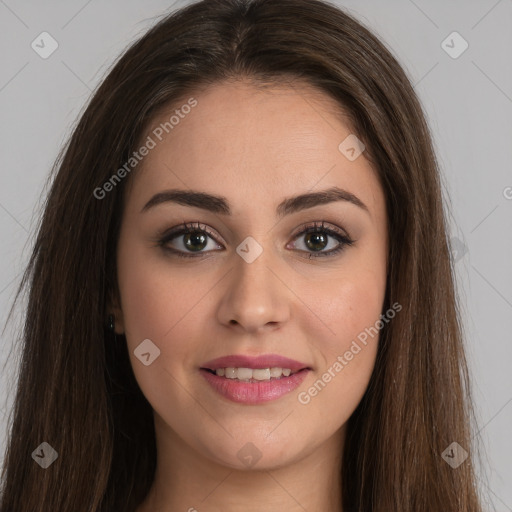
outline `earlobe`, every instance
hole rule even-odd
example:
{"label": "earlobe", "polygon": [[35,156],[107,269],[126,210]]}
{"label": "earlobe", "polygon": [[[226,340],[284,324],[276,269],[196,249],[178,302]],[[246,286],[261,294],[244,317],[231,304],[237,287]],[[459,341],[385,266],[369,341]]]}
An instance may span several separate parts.
{"label": "earlobe", "polygon": [[107,329],[110,331],[116,334],[116,335],[120,335],[124,334],[124,327],[122,321],[119,320],[123,317],[119,317],[113,313],[110,313],[107,318],[107,323],[106,321]]}
{"label": "earlobe", "polygon": [[114,332],[118,335],[124,334],[124,318],[122,310],[120,306],[117,298],[112,298],[109,302],[107,309],[107,325],[109,329]]}
{"label": "earlobe", "polygon": [[115,334],[120,335],[124,334],[124,327],[123,316],[120,308],[113,308],[111,312],[108,315],[107,323],[109,330],[115,332]]}

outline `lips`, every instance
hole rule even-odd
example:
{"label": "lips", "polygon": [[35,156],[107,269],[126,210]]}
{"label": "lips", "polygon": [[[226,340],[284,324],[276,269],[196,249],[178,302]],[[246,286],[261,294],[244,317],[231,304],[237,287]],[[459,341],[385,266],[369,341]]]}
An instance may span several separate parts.
{"label": "lips", "polygon": [[206,362],[201,365],[201,369],[210,370],[214,372],[219,368],[249,368],[253,369],[272,368],[288,368],[294,373],[304,369],[311,369],[307,363],[303,363],[286,357],[274,354],[266,354],[255,357],[246,355],[231,355],[222,357]]}
{"label": "lips", "polygon": [[309,373],[308,369],[301,370],[286,377],[264,381],[248,382],[234,380],[211,373],[211,370],[201,369],[199,373],[205,380],[209,384],[210,388],[220,396],[232,402],[245,405],[256,405],[263,404],[283,398],[288,395],[304,382]]}

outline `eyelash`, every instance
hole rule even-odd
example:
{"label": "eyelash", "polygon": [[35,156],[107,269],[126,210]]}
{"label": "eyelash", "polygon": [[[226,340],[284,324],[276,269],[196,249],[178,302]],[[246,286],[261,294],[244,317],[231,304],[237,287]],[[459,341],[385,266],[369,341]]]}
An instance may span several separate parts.
{"label": "eyelash", "polygon": [[[220,245],[220,244],[209,230],[207,226],[196,222],[197,223],[183,224],[172,229],[164,234],[157,244],[165,251],[182,258],[197,258],[212,251],[193,253],[188,253],[168,247],[165,245],[179,236],[200,232],[207,235]],[[315,222],[307,225],[300,231],[294,235],[294,240],[306,234],[313,233],[324,233],[331,237],[335,238],[340,244],[335,248],[325,252],[311,252],[309,258],[327,257],[331,257],[339,253],[347,247],[352,245],[354,241],[340,231],[326,227],[323,221],[321,223]]]}

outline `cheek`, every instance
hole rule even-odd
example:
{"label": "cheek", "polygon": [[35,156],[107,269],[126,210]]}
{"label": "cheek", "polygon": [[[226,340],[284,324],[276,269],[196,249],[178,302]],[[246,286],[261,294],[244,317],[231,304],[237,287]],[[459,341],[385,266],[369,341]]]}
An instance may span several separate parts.
{"label": "cheek", "polygon": [[[351,271],[341,271],[336,279],[324,283],[321,292],[315,292],[311,297],[313,309],[322,322],[314,322],[318,329],[318,335],[314,337],[320,356],[319,365],[303,392],[298,398],[300,403],[318,414],[327,411],[333,411],[330,420],[326,422],[326,428],[341,424],[348,420],[360,401],[366,389],[374,367],[378,347],[379,329],[385,292],[385,271],[378,265],[365,265],[360,260],[358,264],[347,266]],[[308,324],[311,337],[312,324]],[[302,329],[309,329],[304,323]]]}
{"label": "cheek", "polygon": [[327,356],[333,357],[348,350],[352,341],[371,327],[380,319],[385,293],[385,278],[383,273],[352,267],[350,272],[341,272],[337,279],[332,279],[310,294],[311,308],[321,322],[317,323],[323,334],[324,345],[323,350]]}
{"label": "cheek", "polygon": [[[167,396],[167,400],[180,402],[179,394],[180,386],[176,386],[175,377],[181,382],[185,379],[183,368],[191,364],[190,360],[197,354],[197,347],[193,349],[190,340],[200,340],[201,328],[204,323],[204,301],[201,300],[213,286],[214,281],[203,275],[172,271],[164,258],[150,254],[147,250],[135,248],[131,250],[122,251],[123,256],[118,262],[119,285],[122,302],[124,329],[132,366],[137,380],[143,392],[154,406],[159,403],[160,397]],[[143,366],[136,355],[137,347],[147,338],[159,349],[159,356],[148,366]],[[175,389],[175,393],[168,394],[168,389]]]}
{"label": "cheek", "polygon": [[175,331],[190,322],[181,322],[181,320],[193,316],[195,307],[201,298],[209,288],[206,277],[182,272],[171,271],[170,266],[164,257],[155,250],[139,247],[135,244],[131,244],[128,251],[128,241],[125,246],[120,245],[119,250],[122,255],[118,262],[119,284],[122,303],[124,326],[127,339],[130,344],[146,338],[163,341],[172,337]]}
{"label": "cheek", "polygon": [[[345,352],[356,337],[367,328],[372,327],[380,317],[384,301],[386,288],[386,237],[384,227],[377,229],[369,229],[355,236],[357,242],[353,247],[345,250],[338,262],[326,270],[316,285],[308,286],[308,303],[321,322],[315,322],[321,330],[324,343],[323,349],[328,357],[332,360],[333,355]],[[302,292],[307,292],[305,287]]]}

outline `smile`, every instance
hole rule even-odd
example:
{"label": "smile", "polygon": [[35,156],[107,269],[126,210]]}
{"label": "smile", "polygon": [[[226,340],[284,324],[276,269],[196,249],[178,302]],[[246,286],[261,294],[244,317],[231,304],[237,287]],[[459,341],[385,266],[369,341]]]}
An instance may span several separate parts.
{"label": "smile", "polygon": [[256,369],[227,367],[229,368],[219,368],[215,371],[201,368],[200,372],[212,389],[225,398],[234,402],[255,405],[278,399],[294,390],[303,382],[310,370],[307,367],[292,374],[290,369],[276,368],[266,368]]}

